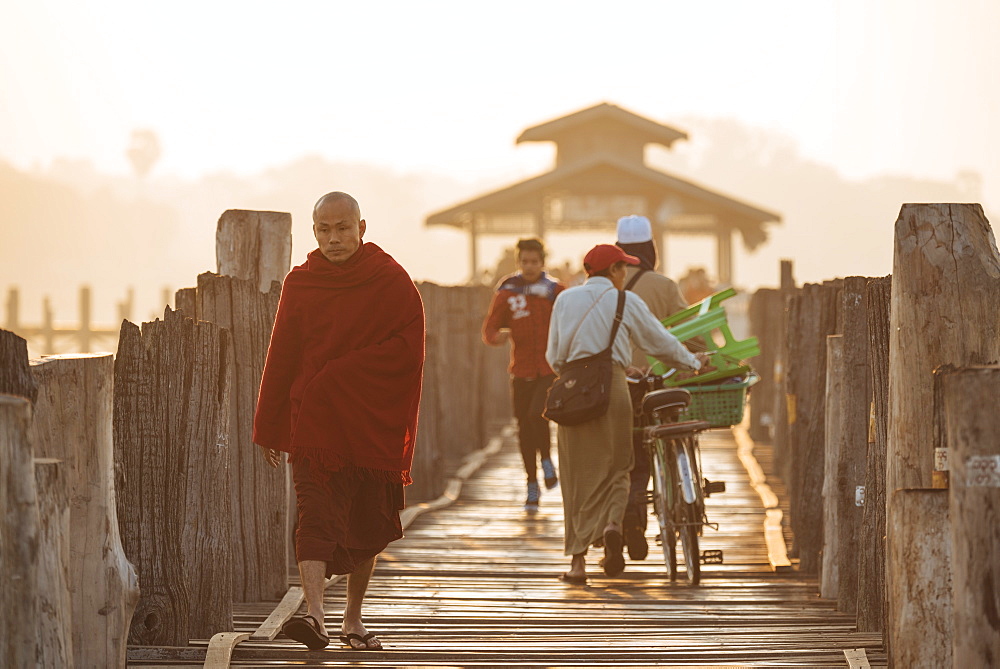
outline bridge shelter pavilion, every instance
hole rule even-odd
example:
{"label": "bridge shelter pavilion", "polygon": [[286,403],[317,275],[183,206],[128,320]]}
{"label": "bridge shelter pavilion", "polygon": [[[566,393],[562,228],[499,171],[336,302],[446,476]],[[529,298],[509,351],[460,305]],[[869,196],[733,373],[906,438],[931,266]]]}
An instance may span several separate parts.
{"label": "bridge shelter pavilion", "polygon": [[472,277],[478,276],[477,240],[481,235],[544,236],[551,231],[607,231],[613,238],[618,217],[634,213],[649,217],[654,227],[654,239],[661,248],[668,235],[709,235],[716,240],[719,285],[731,285],[733,278],[733,236],[738,231],[747,250],[752,250],[767,239],[766,225],[780,222],[780,216],[645,165],[644,150],[647,144],[659,144],[669,149],[676,140],[688,138],[686,134],[606,102],[524,130],[516,142],[551,141],[557,145],[556,167],[551,171],[483,195],[430,215],[424,223],[428,226],[450,226],[468,231]]}

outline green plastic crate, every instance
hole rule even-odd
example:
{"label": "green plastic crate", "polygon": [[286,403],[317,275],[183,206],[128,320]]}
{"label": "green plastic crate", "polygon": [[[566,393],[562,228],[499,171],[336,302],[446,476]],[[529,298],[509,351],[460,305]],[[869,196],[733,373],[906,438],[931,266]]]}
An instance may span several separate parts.
{"label": "green plastic crate", "polygon": [[751,373],[744,381],[715,385],[688,386],[684,388],[691,393],[691,403],[678,420],[700,420],[708,422],[712,427],[728,427],[742,422],[748,390],[760,378]]}

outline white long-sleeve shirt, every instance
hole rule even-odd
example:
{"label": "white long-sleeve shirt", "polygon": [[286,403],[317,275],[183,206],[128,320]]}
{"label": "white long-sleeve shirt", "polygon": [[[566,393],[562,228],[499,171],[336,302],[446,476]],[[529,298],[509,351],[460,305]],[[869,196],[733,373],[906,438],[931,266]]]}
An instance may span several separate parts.
{"label": "white long-sleeve shirt", "polygon": [[[556,298],[550,323],[546,359],[556,373],[568,362],[599,353],[608,346],[619,294],[610,279],[603,277],[590,277],[584,285],[565,290]],[[698,370],[701,364],[653,315],[643,300],[635,294],[627,290],[622,322],[617,334],[612,351],[613,360],[626,369],[632,361],[632,343],[672,367],[682,370]]]}

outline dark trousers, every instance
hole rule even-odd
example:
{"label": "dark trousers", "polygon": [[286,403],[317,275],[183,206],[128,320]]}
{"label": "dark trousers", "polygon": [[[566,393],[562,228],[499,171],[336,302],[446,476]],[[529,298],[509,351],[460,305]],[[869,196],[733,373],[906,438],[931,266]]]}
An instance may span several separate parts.
{"label": "dark trousers", "polygon": [[548,376],[531,379],[512,377],[512,399],[514,415],[518,423],[520,449],[528,481],[537,481],[537,458],[550,459],[550,442],[549,421],[542,416],[544,408],[547,391],[555,377],[549,374]]}
{"label": "dark trousers", "polygon": [[[635,527],[640,528],[644,533],[647,525],[647,508],[646,493],[650,476],[650,467],[649,456],[644,446],[642,432],[634,429],[632,436],[632,443],[635,459],[635,464],[630,474],[630,491],[623,522],[624,528]],[[637,418],[633,427],[640,427],[641,423]]]}

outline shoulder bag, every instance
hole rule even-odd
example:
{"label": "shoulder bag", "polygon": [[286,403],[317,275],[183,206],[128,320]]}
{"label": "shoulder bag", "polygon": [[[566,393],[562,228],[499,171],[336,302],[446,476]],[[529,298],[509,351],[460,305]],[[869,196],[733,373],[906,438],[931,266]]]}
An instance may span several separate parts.
{"label": "shoulder bag", "polygon": [[596,354],[568,362],[564,365],[548,391],[543,416],[561,425],[577,425],[601,417],[607,412],[610,402],[610,397],[613,359],[612,354],[613,346],[622,320],[625,301],[625,291],[618,291],[619,295],[609,343],[606,349]]}

